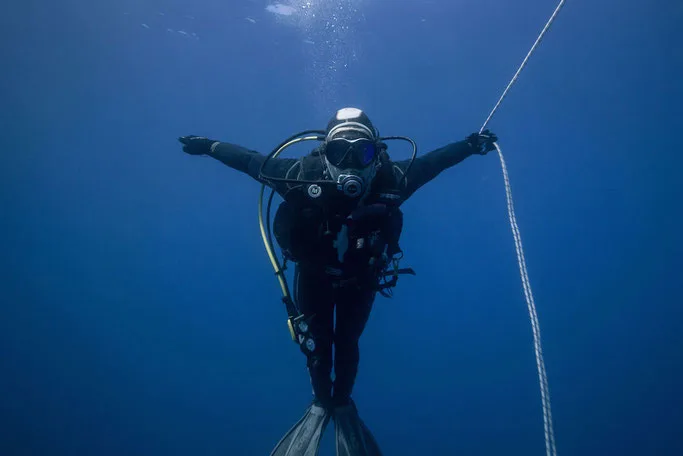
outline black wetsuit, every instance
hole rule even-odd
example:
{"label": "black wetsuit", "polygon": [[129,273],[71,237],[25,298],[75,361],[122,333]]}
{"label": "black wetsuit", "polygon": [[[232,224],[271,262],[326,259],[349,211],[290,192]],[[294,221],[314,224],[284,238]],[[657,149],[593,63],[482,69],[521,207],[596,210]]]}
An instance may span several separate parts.
{"label": "black wetsuit", "polygon": [[[315,396],[323,403],[332,399],[341,403],[350,397],[357,373],[359,358],[359,340],[368,320],[377,291],[377,268],[368,266],[382,252],[393,255],[400,251],[397,244],[403,217],[398,207],[417,190],[443,171],[476,152],[466,141],[453,143],[416,158],[405,177],[410,160],[392,162],[385,153],[368,195],[363,201],[362,207],[387,207],[391,210],[360,217],[352,225],[347,222],[358,213],[348,198],[333,191],[329,198],[317,198],[314,202],[306,193],[306,186],[277,183],[271,186],[285,199],[276,216],[274,230],[280,246],[297,265],[294,298],[301,312],[306,316],[315,315],[311,322],[311,331],[316,341],[316,349],[307,359]],[[325,169],[321,158],[315,152],[302,159],[274,159],[268,162],[263,172],[265,176],[278,178],[320,180],[325,179]],[[210,155],[227,165],[262,182],[259,172],[265,157],[259,153],[230,143],[219,143],[213,147]],[[347,226],[344,246],[340,251],[339,234],[343,225]],[[335,381],[330,380],[333,364],[333,344]],[[333,322],[336,306],[336,328]]]}

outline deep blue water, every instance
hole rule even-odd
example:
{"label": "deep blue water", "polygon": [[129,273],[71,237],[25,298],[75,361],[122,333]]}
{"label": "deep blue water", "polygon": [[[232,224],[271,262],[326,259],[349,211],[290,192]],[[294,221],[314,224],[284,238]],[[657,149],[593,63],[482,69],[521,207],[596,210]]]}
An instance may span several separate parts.
{"label": "deep blue water", "polygon": [[[423,153],[476,132],[556,5],[554,0],[496,1],[312,0],[308,15],[283,16],[266,11],[267,1],[203,1],[42,2],[31,0],[5,5],[1,20],[0,293],[0,453],[4,455],[266,455],[311,400],[304,358],[289,338],[277,287],[255,221],[258,184],[215,161],[182,154],[175,137],[197,133],[266,152],[294,131],[322,127],[337,108],[350,105],[364,108],[384,134],[412,135]],[[506,156],[542,332],[559,454],[683,455],[683,332],[682,153],[679,136],[683,128],[683,4],[676,1],[626,2],[569,2],[490,125]],[[359,409],[387,455],[544,455],[542,417],[530,328],[508,221],[500,166],[495,155],[470,158],[424,187],[404,206],[406,221],[402,247],[419,276],[402,280],[393,300],[378,299],[362,342],[362,361],[355,396]],[[332,455],[332,432],[327,433],[320,456]]]}

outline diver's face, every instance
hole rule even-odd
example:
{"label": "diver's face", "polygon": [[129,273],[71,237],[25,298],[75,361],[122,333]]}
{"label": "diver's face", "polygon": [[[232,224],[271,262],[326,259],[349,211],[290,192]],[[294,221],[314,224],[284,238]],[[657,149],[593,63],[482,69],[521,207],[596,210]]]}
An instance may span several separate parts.
{"label": "diver's face", "polygon": [[331,178],[339,184],[338,188],[347,196],[354,198],[361,197],[366,194],[375,175],[379,152],[379,145],[375,138],[369,137],[367,132],[352,125],[347,129],[334,133],[325,141],[324,154],[326,164]]}

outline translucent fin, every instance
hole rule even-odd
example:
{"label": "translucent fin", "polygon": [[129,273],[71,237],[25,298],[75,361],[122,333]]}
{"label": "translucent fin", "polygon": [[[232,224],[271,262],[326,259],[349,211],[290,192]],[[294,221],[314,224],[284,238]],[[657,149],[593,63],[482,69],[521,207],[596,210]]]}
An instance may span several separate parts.
{"label": "translucent fin", "polygon": [[320,442],[330,418],[330,416],[326,410],[318,405],[312,404],[306,411],[304,415],[283,437],[271,453],[271,456],[317,456],[319,451]]}
{"label": "translucent fin", "polygon": [[334,413],[336,445],[336,452],[337,456],[382,456],[381,451],[373,435],[361,419],[354,404],[347,405],[335,408]]}

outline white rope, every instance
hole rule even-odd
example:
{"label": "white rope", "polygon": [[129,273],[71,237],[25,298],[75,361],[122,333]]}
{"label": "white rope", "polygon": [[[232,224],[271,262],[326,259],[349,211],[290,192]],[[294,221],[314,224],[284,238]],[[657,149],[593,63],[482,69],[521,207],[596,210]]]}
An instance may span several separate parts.
{"label": "white rope", "polygon": [[495,143],[501,163],[505,185],[508,213],[517,255],[519,269],[532,327],[534,348],[538,373],[542,404],[546,450],[546,456],[557,456],[552,418],[549,389],[541,342],[540,326],[528,274],[519,228],[517,224],[509,177],[505,161],[500,147]]}
{"label": "white rope", "polygon": [[[500,159],[504,179],[509,220],[514,240],[521,280],[528,309],[533,335],[534,350],[536,359],[543,414],[546,456],[557,456],[552,417],[549,388],[546,370],[543,356],[539,321],[529,279],[519,227],[517,223],[508,172],[502,151],[498,144],[494,143]],[[516,81],[545,34],[553,23],[566,0],[560,0],[558,5],[496,104],[480,129],[480,135],[485,129],[489,122]]]}
{"label": "white rope", "polygon": [[484,130],[511,88],[517,80],[522,71],[525,67],[532,54],[533,54],[543,37],[553,23],[562,7],[563,7],[566,0],[560,0],[558,5],[528,53],[515,74],[501,96],[484,123],[480,130],[480,134]]}

